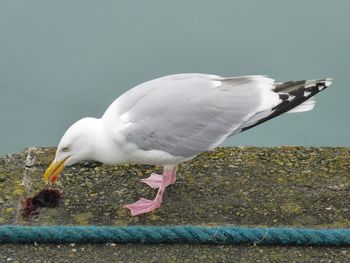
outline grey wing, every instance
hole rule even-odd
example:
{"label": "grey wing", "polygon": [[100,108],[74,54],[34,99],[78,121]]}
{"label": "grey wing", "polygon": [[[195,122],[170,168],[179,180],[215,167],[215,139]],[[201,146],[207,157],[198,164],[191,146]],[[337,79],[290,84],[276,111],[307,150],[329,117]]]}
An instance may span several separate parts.
{"label": "grey wing", "polygon": [[[232,78],[224,78],[208,75],[198,75],[177,79],[163,80],[161,84],[142,94],[136,102],[124,109],[122,116],[129,123],[123,131],[126,141],[134,144],[139,148],[146,151],[151,150],[161,150],[176,156],[191,157],[220,145],[229,135],[240,129],[243,123],[258,112],[266,110],[277,104],[280,98],[272,91],[274,80],[260,76],[252,76]],[[132,90],[134,99],[138,92]],[[128,101],[127,97],[131,95],[126,95],[123,102]]]}

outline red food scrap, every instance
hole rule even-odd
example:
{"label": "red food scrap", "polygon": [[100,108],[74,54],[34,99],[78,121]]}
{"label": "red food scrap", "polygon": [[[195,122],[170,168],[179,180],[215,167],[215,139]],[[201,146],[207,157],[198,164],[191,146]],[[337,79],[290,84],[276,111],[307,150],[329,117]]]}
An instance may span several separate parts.
{"label": "red food scrap", "polygon": [[33,197],[26,198],[23,202],[22,210],[22,214],[24,217],[28,217],[35,214],[38,214],[39,212],[40,207],[48,207],[53,208],[58,206],[60,202],[61,198],[61,192],[57,189],[43,189]]}

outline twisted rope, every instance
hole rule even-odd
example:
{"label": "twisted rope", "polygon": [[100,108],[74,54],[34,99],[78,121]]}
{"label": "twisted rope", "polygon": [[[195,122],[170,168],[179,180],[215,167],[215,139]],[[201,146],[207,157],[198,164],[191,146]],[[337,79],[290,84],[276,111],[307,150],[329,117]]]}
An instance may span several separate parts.
{"label": "twisted rope", "polygon": [[313,229],[291,228],[268,228],[246,227],[230,227],[232,226],[218,227],[182,226],[127,226],[123,227],[103,226],[34,226],[4,225],[0,227],[0,243],[90,243],[161,243],[220,244],[240,244],[244,243],[257,244],[301,245],[305,245],[350,246],[350,229]]}

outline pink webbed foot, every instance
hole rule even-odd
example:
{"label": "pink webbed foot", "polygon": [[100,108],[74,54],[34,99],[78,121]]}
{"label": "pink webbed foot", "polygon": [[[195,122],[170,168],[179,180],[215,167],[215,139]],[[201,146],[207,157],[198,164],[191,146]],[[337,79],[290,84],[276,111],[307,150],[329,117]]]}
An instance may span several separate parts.
{"label": "pink webbed foot", "polygon": [[132,216],[134,216],[150,212],[160,207],[161,201],[156,200],[158,199],[152,200],[150,200],[142,198],[141,199],[134,203],[126,205],[124,205],[124,208],[128,208],[131,212]]}
{"label": "pink webbed foot", "polygon": [[152,188],[154,189],[158,189],[161,186],[162,182],[163,176],[155,173],[153,173],[147,178],[141,179],[140,181],[148,185]]}
{"label": "pink webbed foot", "polygon": [[150,212],[160,207],[162,200],[163,195],[167,186],[175,183],[176,179],[176,167],[169,169],[164,169],[163,176],[153,173],[150,177],[140,180],[153,188],[159,188],[156,196],[154,200],[150,200],[142,198],[138,201],[134,203],[130,204],[124,206],[124,208],[128,208],[131,212],[132,216],[134,216]]}

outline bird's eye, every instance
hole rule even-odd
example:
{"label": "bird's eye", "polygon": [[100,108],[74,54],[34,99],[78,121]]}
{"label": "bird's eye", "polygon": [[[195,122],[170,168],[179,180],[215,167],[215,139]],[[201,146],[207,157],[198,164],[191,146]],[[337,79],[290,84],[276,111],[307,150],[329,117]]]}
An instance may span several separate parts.
{"label": "bird's eye", "polygon": [[65,147],[63,147],[62,150],[64,152],[68,152],[69,151],[69,147],[67,146]]}

